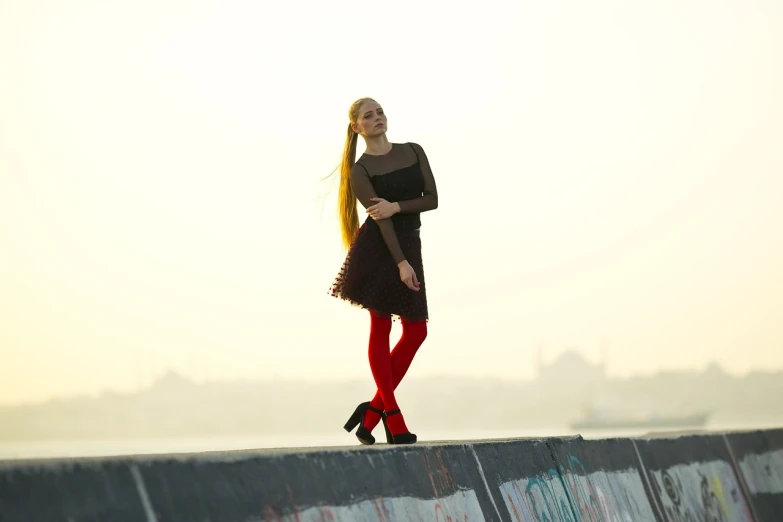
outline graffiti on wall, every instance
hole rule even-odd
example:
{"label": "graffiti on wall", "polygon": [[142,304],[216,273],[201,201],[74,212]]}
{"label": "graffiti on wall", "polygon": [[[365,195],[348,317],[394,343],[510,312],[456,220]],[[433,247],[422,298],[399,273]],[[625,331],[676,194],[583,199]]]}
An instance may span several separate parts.
{"label": "graffiti on wall", "polygon": [[655,522],[655,516],[651,507],[644,487],[642,478],[638,470],[630,467],[620,471],[598,471],[588,474],[584,466],[576,456],[569,455],[567,459],[568,469],[562,471],[563,478],[572,500],[574,509],[579,516],[579,521],[592,522]]}
{"label": "graffiti on wall", "polygon": [[266,522],[325,522],[352,521],[381,522],[430,520],[434,522],[479,522],[485,520],[475,492],[471,490],[462,490],[446,497],[433,499],[421,499],[413,497],[378,498],[359,502],[344,506],[315,506],[296,511],[292,514],[281,516],[268,507],[263,510],[261,521]]}
{"label": "graffiti on wall", "polygon": [[546,472],[534,477],[502,483],[499,489],[512,520],[516,522],[576,522],[564,486],[556,469],[552,468]]}
{"label": "graffiti on wall", "polygon": [[661,504],[666,522],[752,522],[752,516],[739,487],[736,477],[730,465],[723,461],[708,462],[677,465],[664,470],[650,471],[650,481]]}
{"label": "graffiti on wall", "polygon": [[739,467],[751,494],[779,494],[783,493],[783,450],[777,450],[758,454],[749,454],[740,459],[739,463]]}
{"label": "graffiti on wall", "polygon": [[503,483],[500,490],[512,520],[528,522],[652,522],[656,520],[645,491],[641,476],[637,470],[631,468],[620,471],[599,471],[588,474],[577,456],[569,455],[567,461],[568,468],[562,465],[559,472],[554,468],[536,477]]}

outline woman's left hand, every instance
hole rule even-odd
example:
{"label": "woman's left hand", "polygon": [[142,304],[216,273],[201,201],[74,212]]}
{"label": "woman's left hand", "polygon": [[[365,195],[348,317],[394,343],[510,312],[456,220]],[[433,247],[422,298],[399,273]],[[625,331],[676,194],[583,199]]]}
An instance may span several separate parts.
{"label": "woman's left hand", "polygon": [[369,198],[377,203],[371,206],[366,209],[367,213],[375,220],[384,219],[388,218],[400,211],[398,203],[394,202],[392,203],[382,198]]}

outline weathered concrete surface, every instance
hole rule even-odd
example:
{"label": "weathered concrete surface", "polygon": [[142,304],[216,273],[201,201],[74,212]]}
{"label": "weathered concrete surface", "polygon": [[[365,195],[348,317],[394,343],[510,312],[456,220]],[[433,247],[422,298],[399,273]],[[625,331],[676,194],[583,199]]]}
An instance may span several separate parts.
{"label": "weathered concrete surface", "polygon": [[94,459],[14,461],[0,463],[0,522],[93,521],[207,521],[218,522],[348,520],[519,521],[721,521],[780,522],[783,518],[783,429],[747,432],[630,439],[584,440],[580,437],[425,443],[409,446],[360,446],[343,448],[270,450]]}
{"label": "weathered concrete surface", "polygon": [[755,520],[783,520],[783,430],[775,430],[730,434],[725,436],[728,446],[731,451],[732,464],[742,482],[744,492],[749,501]]}

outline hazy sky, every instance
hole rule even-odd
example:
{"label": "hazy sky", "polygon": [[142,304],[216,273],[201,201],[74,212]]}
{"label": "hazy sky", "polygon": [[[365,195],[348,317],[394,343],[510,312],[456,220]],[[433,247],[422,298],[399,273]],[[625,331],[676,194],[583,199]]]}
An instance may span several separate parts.
{"label": "hazy sky", "polygon": [[342,150],[350,102],[372,95],[386,108],[392,142],[418,141],[428,154],[439,188],[440,208],[422,215],[422,239],[430,312],[429,336],[410,371],[412,376],[443,374],[531,378],[539,344],[547,362],[573,347],[595,362],[606,347],[609,374],[623,376],[668,369],[700,369],[714,359],[732,373],[783,367],[783,9],[777,0],[482,2],[473,6],[440,2],[299,2],[130,0],[0,0],[0,405],[109,389],[134,390],[172,367],[196,379],[283,377],[311,379],[370,378],[367,356],[368,314],[326,294],[344,258],[335,211],[336,184],[318,181],[336,166]]}

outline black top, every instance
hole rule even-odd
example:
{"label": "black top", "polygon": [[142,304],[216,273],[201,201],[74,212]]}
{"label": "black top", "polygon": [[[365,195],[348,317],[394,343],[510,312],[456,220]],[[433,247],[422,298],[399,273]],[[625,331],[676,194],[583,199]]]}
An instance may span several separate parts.
{"label": "black top", "polygon": [[352,189],[357,198],[365,208],[377,203],[369,199],[376,197],[399,203],[400,213],[394,215],[390,218],[375,220],[396,263],[405,260],[396,233],[415,230],[420,227],[420,212],[436,209],[438,201],[435,181],[426,156],[422,148],[416,143],[393,144],[389,152],[383,155],[362,154],[353,167],[351,174]]}

